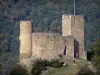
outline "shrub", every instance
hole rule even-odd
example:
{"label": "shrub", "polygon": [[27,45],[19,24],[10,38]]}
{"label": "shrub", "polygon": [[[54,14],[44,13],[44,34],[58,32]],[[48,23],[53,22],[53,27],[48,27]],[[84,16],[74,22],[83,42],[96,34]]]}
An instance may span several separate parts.
{"label": "shrub", "polygon": [[58,68],[62,66],[62,63],[59,62],[59,60],[51,60],[51,62],[47,61],[48,60],[43,60],[37,59],[37,61],[36,59],[34,63],[31,71],[32,75],[39,75],[40,74],[42,70],[46,70],[47,65],[48,66],[56,68]]}
{"label": "shrub", "polygon": [[31,70],[32,75],[39,75],[40,74],[42,70],[46,70],[46,66],[50,65],[49,64],[49,61],[45,60],[41,60],[39,59],[35,61],[33,65],[32,72]]}
{"label": "shrub", "polygon": [[49,65],[50,67],[59,68],[64,64],[60,63],[61,62],[57,59],[55,60],[51,60],[50,64]]}
{"label": "shrub", "polygon": [[20,65],[15,65],[10,72],[10,75],[28,75],[28,73],[26,69]]}
{"label": "shrub", "polygon": [[84,68],[83,66],[77,74],[78,75],[95,75],[93,71],[91,70],[86,66],[84,66]]}
{"label": "shrub", "polygon": [[94,66],[97,70],[99,73],[100,69],[100,39],[97,39],[94,43],[93,47],[92,48],[93,55],[92,56],[92,61]]}
{"label": "shrub", "polygon": [[100,70],[97,70],[96,73],[96,75],[100,75]]}
{"label": "shrub", "polygon": [[42,70],[40,68],[36,69],[37,68],[32,68],[32,73],[31,71],[32,75],[39,75],[40,74]]}

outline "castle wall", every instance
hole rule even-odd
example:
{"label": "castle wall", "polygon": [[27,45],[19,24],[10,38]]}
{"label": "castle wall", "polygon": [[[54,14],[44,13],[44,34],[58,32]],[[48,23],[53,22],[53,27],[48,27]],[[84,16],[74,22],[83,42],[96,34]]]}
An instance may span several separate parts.
{"label": "castle wall", "polygon": [[74,38],[71,36],[66,36],[68,37],[64,37],[64,40],[66,48],[66,55],[71,56],[69,57],[74,57]]}
{"label": "castle wall", "polygon": [[33,51],[32,49],[33,53],[32,51],[32,56],[39,58],[46,59],[50,59],[48,60],[58,58],[59,53],[60,54],[63,54],[64,47],[63,42],[61,35],[59,35],[61,36],[50,33],[33,33],[32,36],[32,47]]}
{"label": "castle wall", "polygon": [[[74,43],[73,45],[74,42],[72,37],[63,37],[59,34],[47,33],[33,33],[32,36],[32,56],[38,58],[52,60],[50,59],[55,59],[59,58],[59,55],[64,55],[64,50],[66,45],[66,55],[73,57],[74,57]],[[66,43],[63,42],[66,40]]]}
{"label": "castle wall", "polygon": [[32,55],[31,50],[32,52],[32,25],[30,21],[20,21],[20,38],[19,36],[20,42],[20,59],[24,59],[28,58]]}

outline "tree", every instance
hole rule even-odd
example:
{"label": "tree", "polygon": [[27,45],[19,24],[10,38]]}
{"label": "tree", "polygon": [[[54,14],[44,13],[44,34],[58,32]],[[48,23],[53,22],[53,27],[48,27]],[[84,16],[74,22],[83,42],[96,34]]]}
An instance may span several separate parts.
{"label": "tree", "polygon": [[10,72],[10,75],[28,75],[28,73],[26,69],[20,65],[15,65]]}
{"label": "tree", "polygon": [[92,60],[95,67],[96,67],[97,71],[100,71],[100,39],[99,39],[94,42],[94,46],[92,47],[93,55]]}

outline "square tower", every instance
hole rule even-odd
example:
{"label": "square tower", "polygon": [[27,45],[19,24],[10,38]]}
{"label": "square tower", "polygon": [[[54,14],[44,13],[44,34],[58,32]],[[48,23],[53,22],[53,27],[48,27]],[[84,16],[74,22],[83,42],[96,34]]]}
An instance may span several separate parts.
{"label": "square tower", "polygon": [[67,36],[72,35],[73,36],[75,41],[73,42],[75,42],[74,45],[75,45],[74,48],[74,54],[75,52],[74,56],[76,56],[76,54],[81,58],[85,57],[84,56],[84,20],[83,16],[79,15],[74,15],[76,16],[72,15],[62,15],[62,36]]}

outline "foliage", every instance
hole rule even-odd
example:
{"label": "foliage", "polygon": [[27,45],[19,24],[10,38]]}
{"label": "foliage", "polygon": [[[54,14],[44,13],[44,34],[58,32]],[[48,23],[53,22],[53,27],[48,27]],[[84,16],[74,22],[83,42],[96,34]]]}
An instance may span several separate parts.
{"label": "foliage", "polygon": [[91,50],[92,51],[87,51],[87,59],[88,61],[92,61],[92,59],[93,51]]}
{"label": "foliage", "polygon": [[31,71],[32,75],[38,75],[42,72],[41,71],[46,69],[46,65],[47,67],[49,62],[50,61],[44,60],[37,59],[37,61],[36,59],[34,63]]}
{"label": "foliage", "polygon": [[96,75],[100,75],[100,71],[98,71],[100,70],[96,71]]}
{"label": "foliage", "polygon": [[60,63],[60,61],[56,59],[57,60],[51,60],[50,63],[50,67],[58,68],[62,67],[62,65],[64,64]]}
{"label": "foliage", "polygon": [[100,71],[100,39],[96,40],[93,47],[92,46],[93,56],[92,60],[94,65],[97,69],[98,70]]}
{"label": "foliage", "polygon": [[62,67],[62,63],[59,62],[59,60],[50,60],[52,61],[38,59],[37,60],[36,59],[34,63],[31,71],[32,75],[39,75],[40,74],[42,70],[46,70],[46,68],[47,66],[55,68],[59,68]]}
{"label": "foliage", "polygon": [[7,72],[7,75],[13,66],[14,65],[19,61],[19,60],[18,56],[14,55],[13,53],[9,53],[5,52],[5,53],[0,54],[0,64],[2,65],[2,69],[6,70],[4,71]]}
{"label": "foliage", "polygon": [[28,73],[26,69],[20,65],[15,65],[17,66],[14,66],[10,72],[10,75],[28,75]]}
{"label": "foliage", "polygon": [[7,52],[8,50],[8,46],[9,42],[8,44],[9,36],[10,35],[4,34],[0,34],[0,53]]}
{"label": "foliage", "polygon": [[84,68],[83,66],[77,74],[78,75],[95,75],[93,71],[91,70],[86,66],[84,66]]}
{"label": "foliage", "polygon": [[0,71],[1,73],[2,66],[0,63]]}

